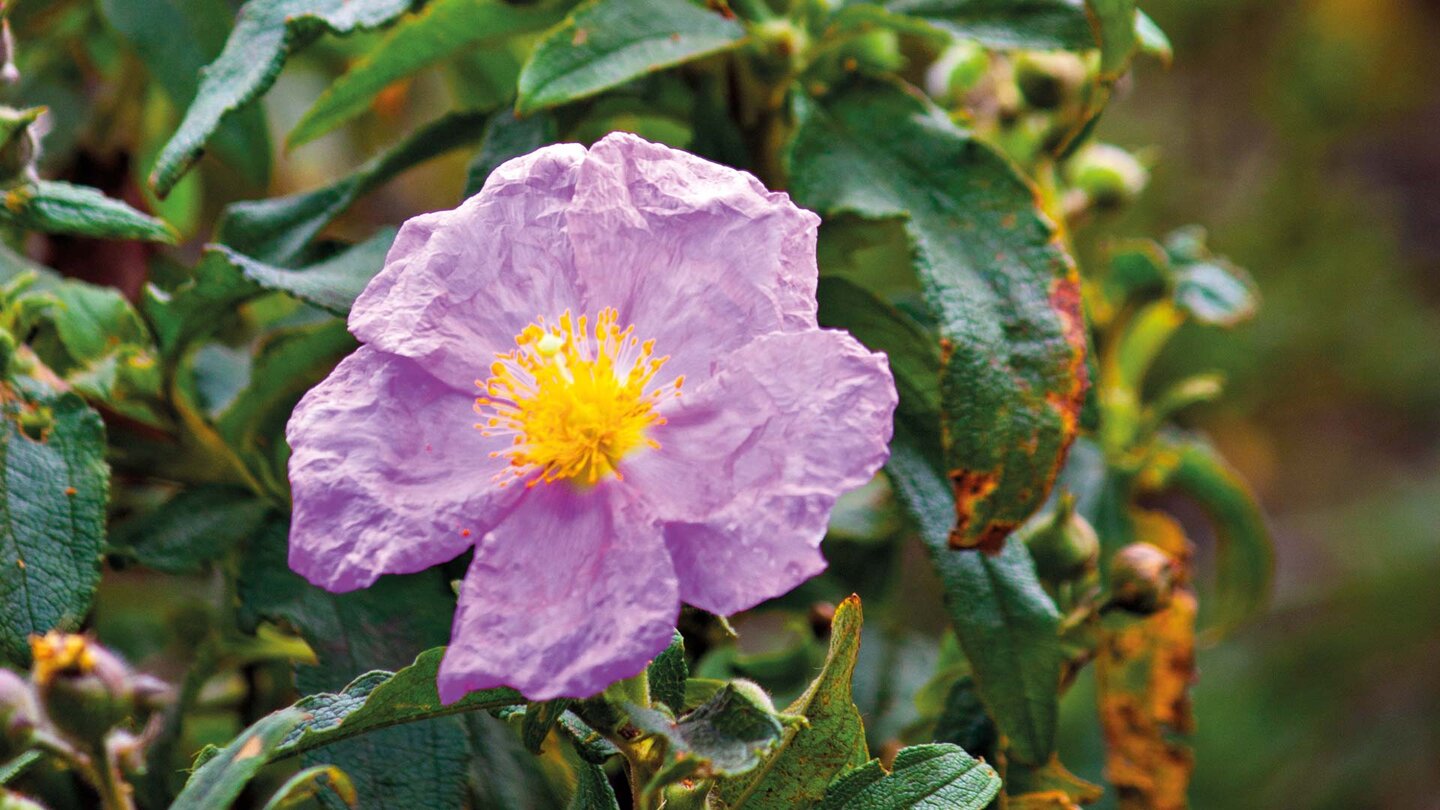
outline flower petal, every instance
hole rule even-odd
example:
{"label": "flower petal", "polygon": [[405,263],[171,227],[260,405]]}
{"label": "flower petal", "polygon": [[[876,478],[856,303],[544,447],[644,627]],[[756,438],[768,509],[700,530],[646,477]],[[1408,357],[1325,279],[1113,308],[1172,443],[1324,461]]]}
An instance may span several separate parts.
{"label": "flower petal", "polygon": [[626,483],[647,499],[658,517],[667,522],[665,537],[680,581],[682,601],[726,616],[785,592],[824,567],[818,549],[837,495],[866,483],[886,460],[897,393],[884,355],[871,353],[844,332],[815,331],[766,335],[723,358],[714,377],[666,406],[666,424],[652,431],[661,448],[626,459],[620,464]]}
{"label": "flower petal", "polygon": [[564,482],[531,488],[511,515],[483,539],[466,576],[448,650],[439,673],[440,696],[447,704],[473,690],[512,685],[532,700],[592,696],[613,682],[637,674],[669,644],[679,608],[677,585],[656,525],[624,489],[607,483],[581,492]]}
{"label": "flower petal", "polygon": [[564,217],[585,152],[578,144],[550,146],[503,164],[492,174],[481,191],[455,210],[423,215],[405,223],[387,256],[385,268],[374,278],[352,308],[348,327],[362,341],[391,353],[420,360],[443,379],[458,387],[468,385],[487,370],[496,352],[512,349],[515,335],[538,316],[554,317],[566,308],[579,308],[571,250],[564,232]]}
{"label": "flower petal", "polygon": [[417,362],[362,346],[301,400],[287,426],[287,438],[292,449],[289,468],[294,503],[289,550],[291,567],[315,584],[336,592],[365,587],[383,573],[411,573],[453,558],[475,542],[503,517],[518,488],[497,488],[491,478],[507,463],[488,454],[504,446],[504,439],[486,438],[474,428],[473,393],[456,390],[434,379]]}
{"label": "flower petal", "polygon": [[687,374],[697,381],[709,376],[712,360],[764,333],[816,328],[816,239],[819,217],[794,205],[784,192],[768,192],[753,176],[626,133],[613,133],[592,146],[580,171],[567,221],[587,310],[617,307],[623,323],[633,323],[643,338],[655,338],[658,352],[671,356],[665,375]]}

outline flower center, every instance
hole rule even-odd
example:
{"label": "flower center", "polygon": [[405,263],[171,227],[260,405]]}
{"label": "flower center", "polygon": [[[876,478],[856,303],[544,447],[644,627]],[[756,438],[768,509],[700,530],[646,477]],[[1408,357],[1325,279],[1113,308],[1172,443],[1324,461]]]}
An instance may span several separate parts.
{"label": "flower center", "polygon": [[679,396],[684,377],[651,389],[651,382],[669,357],[654,357],[654,341],[635,338],[633,325],[618,327],[618,311],[608,307],[596,315],[592,331],[584,314],[575,320],[567,309],[554,324],[547,324],[543,316],[527,326],[515,337],[516,349],[497,355],[488,380],[475,382],[485,394],[475,400],[475,412],[485,418],[474,426],[487,436],[511,435],[514,441],[508,449],[492,452],[492,457],[509,457],[510,468],[496,476],[502,486],[515,479],[525,479],[528,486],[568,479],[591,485],[610,473],[621,479],[616,463],[628,453],[642,446],[659,447],[646,433],[650,427],[666,423],[655,409],[666,396]]}

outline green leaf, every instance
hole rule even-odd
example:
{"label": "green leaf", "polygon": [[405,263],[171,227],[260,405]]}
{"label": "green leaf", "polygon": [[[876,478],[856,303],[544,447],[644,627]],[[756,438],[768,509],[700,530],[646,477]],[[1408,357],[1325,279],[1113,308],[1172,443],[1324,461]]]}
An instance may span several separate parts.
{"label": "green leaf", "polygon": [[[245,558],[238,587],[242,619],[249,624],[262,616],[283,620],[298,628],[317,656],[318,666],[298,668],[295,683],[302,693],[334,691],[297,705],[315,716],[295,732],[278,751],[282,754],[302,752],[303,765],[334,764],[351,776],[366,808],[455,807],[462,802],[469,749],[462,725],[447,713],[501,705],[500,692],[477,694],[444,708],[440,704],[435,684],[440,652],[418,657],[418,653],[448,640],[455,595],[438,568],[412,575],[384,577],[366,590],[336,595],[310,585],[290,571],[286,563],[288,524],[276,519],[255,538]],[[415,661],[394,679],[371,670],[394,669]],[[426,718],[432,709],[440,715]]]}
{"label": "green leaf", "polygon": [[1137,46],[1136,17],[1137,10],[1135,0],[1085,0],[1092,26],[1095,30],[1095,35],[1100,44],[1100,76],[1103,81],[1114,81],[1124,73]]}
{"label": "green leaf", "polygon": [[1258,293],[1254,283],[1245,271],[1222,259],[1209,259],[1196,262],[1178,264],[1174,269],[1174,298],[1176,305],[1197,322],[1208,325],[1233,326],[1253,317],[1258,307]]}
{"label": "green leaf", "polygon": [[745,39],[745,30],[739,23],[684,0],[590,0],[538,44],[519,77],[517,111],[522,115],[587,97],[642,76],[669,67],[734,48]]}
{"label": "green leaf", "polygon": [[104,460],[105,436],[101,418],[73,393],[24,399],[6,383],[0,381],[0,412],[4,417],[4,431],[0,435],[0,617],[0,655],[18,667],[30,663],[29,636],[57,629],[77,629],[89,609],[99,578],[110,473]]}
{"label": "green leaf", "polygon": [[903,423],[897,425],[888,471],[898,497],[914,516],[944,588],[946,605],[962,649],[971,665],[976,686],[1001,735],[1009,742],[1008,754],[1013,762],[1044,763],[1053,751],[1058,712],[1058,687],[1063,656],[1058,637],[1059,613],[1037,579],[1028,553],[1019,539],[1011,537],[998,555],[950,548],[947,542],[949,516],[953,509],[953,497],[940,474],[924,456],[922,446]]}
{"label": "green leaf", "polygon": [[531,152],[541,147],[555,142],[558,137],[558,126],[553,116],[545,111],[521,118],[508,111],[502,111],[493,116],[486,125],[481,148],[469,168],[465,192],[466,198],[479,192],[488,176],[501,164],[511,159]]}
{"label": "green leaf", "polygon": [[0,206],[0,220],[20,228],[46,233],[110,239],[130,239],[174,244],[178,236],[168,224],[136,210],[122,201],[108,197],[97,189],[59,181],[31,180],[8,189]]}
{"label": "green leaf", "polygon": [[35,750],[28,750],[14,757],[0,765],[0,786],[5,785],[25,772],[31,766],[43,758],[42,752]]}
{"label": "green leaf", "polygon": [[1173,48],[1167,35],[1150,17],[1137,7],[1135,22],[1137,45],[1141,52],[1158,58],[1164,65],[1169,66],[1173,59]]}
{"label": "green leaf", "polygon": [[229,269],[236,271],[252,284],[254,293],[264,290],[284,292],[340,316],[348,315],[351,305],[369,282],[383,267],[385,257],[395,237],[394,228],[383,228],[366,241],[349,247],[331,257],[299,270],[283,268],[248,257],[224,245],[207,245],[207,259],[217,255]]}
{"label": "green leaf", "polygon": [[447,115],[420,128],[391,149],[369,161],[349,176],[322,188],[283,197],[233,203],[222,212],[215,240],[242,254],[270,264],[289,266],[302,256],[305,249],[326,226],[362,196],[413,166],[480,139],[486,116],[482,113],[458,112]]}
{"label": "green leaf", "polygon": [[711,775],[744,773],[759,765],[763,754],[781,738],[784,727],[762,690],[753,683],[728,683],[707,702],[675,721],[659,711],[637,706],[627,707],[631,722],[642,731],[661,737],[668,743],[670,757],[690,774],[698,770]]}
{"label": "green leaf", "polygon": [[[101,0],[100,7],[107,20],[136,52],[153,78],[177,109],[186,109],[195,98],[203,68],[218,55],[224,43],[232,12],[225,0]],[[271,157],[269,133],[261,109],[253,107],[236,111],[221,121],[213,139],[215,150],[225,162],[238,170],[250,184],[261,188],[268,182]]]}
{"label": "green leaf", "polygon": [[1159,244],[1150,239],[1127,239],[1118,241],[1108,247],[1109,263],[1103,282],[1107,297],[1112,305],[1118,308],[1133,303],[1142,303],[1164,295],[1173,286],[1173,273],[1168,256]]}
{"label": "green leaf", "polygon": [[236,23],[219,56],[202,72],[197,92],[175,134],[161,151],[148,181],[158,196],[165,197],[184,173],[198,160],[223,117],[258,98],[274,83],[288,56],[326,31],[341,35],[385,25],[410,8],[413,0],[249,0],[240,10]]}
{"label": "green leaf", "polygon": [[980,810],[988,806],[1001,789],[1001,779],[990,766],[973,758],[957,746],[946,744],[931,744],[903,748],[897,753],[892,771],[887,773],[877,759],[844,775],[833,784],[817,810],[908,810],[920,807],[945,808],[949,810]]}
{"label": "green leaf", "polygon": [[685,655],[684,638],[676,632],[670,646],[654,659],[646,670],[651,698],[668,707],[677,715],[685,709],[685,685],[690,673]]}
{"label": "green leaf", "polygon": [[576,787],[574,795],[566,806],[568,810],[620,810],[617,797],[603,769],[597,765],[582,761],[575,763],[576,777]]}
{"label": "green leaf", "polygon": [[510,689],[495,689],[473,692],[449,705],[441,704],[436,686],[439,665],[446,649],[442,647],[422,652],[412,665],[395,672],[377,670],[360,675],[338,692],[308,695],[292,707],[309,715],[308,719],[294,727],[274,749],[270,758],[277,759],[326,746],[379,729],[466,712],[526,703],[522,695]]}
{"label": "green leaf", "polygon": [[293,709],[286,709],[263,718],[249,728],[228,745],[209,756],[204,763],[198,766],[169,810],[222,810],[231,806],[249,782],[266,762],[269,755],[291,729],[303,720],[305,714]]}
{"label": "green leaf", "polygon": [[1253,492],[1239,474],[1209,442],[1200,437],[1170,435],[1161,438],[1157,447],[1157,465],[1162,471],[1160,488],[1168,488],[1194,499],[1205,511],[1216,530],[1218,542],[1214,598],[1200,602],[1207,606],[1214,626],[1211,634],[1225,634],[1263,610],[1269,600],[1274,570],[1274,551],[1270,533]]}
{"label": "green leaf", "polygon": [[516,4],[502,0],[434,0],[415,14],[404,17],[372,51],[326,89],[296,125],[286,140],[292,148],[315,139],[363,112],[379,92],[392,83],[462,50],[494,48],[500,40],[548,28],[561,20],[572,3],[567,0],[552,0],[531,4]]}
{"label": "green leaf", "polygon": [[862,719],[851,696],[851,683],[858,654],[863,617],[859,597],[852,596],[839,603],[832,623],[830,647],[820,674],[804,693],[786,709],[786,714],[803,716],[807,722],[804,726],[787,729],[786,735],[760,768],[740,778],[721,781],[717,788],[727,807],[756,809],[805,807],[821,799],[830,780],[843,771],[866,762],[868,755]]}
{"label": "green leaf", "polygon": [[186,489],[151,511],[122,523],[112,532],[111,549],[133,558],[141,564],[160,572],[174,574],[191,574],[200,572],[209,564],[224,557],[230,550],[254,534],[265,518],[269,507],[247,489],[224,486],[202,486]]}
{"label": "green leaf", "polygon": [[1096,41],[1085,12],[1083,0],[890,0],[885,6],[895,12],[921,18],[960,37],[971,38],[993,48],[1006,49],[1080,49],[1096,47]]}
{"label": "green leaf", "polygon": [[817,102],[795,93],[798,126],[788,152],[792,193],[799,203],[824,215],[851,213],[871,219],[901,218],[915,246],[915,265],[928,307],[938,322],[941,341],[941,423],[945,444],[945,469],[957,495],[952,544],[993,549],[1041,504],[1075,434],[1085,388],[1085,332],[1075,265],[1057,241],[1053,225],[1036,204],[1036,193],[1001,156],[952,124],[946,115],[916,93],[894,84],[862,80]]}
{"label": "green leaf", "polygon": [[333,766],[315,766],[303,770],[290,777],[266,803],[263,810],[280,810],[294,806],[310,797],[319,795],[325,791],[332,791],[337,795],[350,807],[358,807],[358,795],[349,777],[341,770]]}

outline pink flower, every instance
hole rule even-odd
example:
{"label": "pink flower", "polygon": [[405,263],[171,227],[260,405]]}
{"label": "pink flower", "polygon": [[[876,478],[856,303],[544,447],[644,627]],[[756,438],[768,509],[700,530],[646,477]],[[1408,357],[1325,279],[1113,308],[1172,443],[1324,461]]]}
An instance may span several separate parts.
{"label": "pink flower", "polygon": [[356,302],[348,326],[364,345],[302,399],[288,426],[294,506],[289,564],[313,583],[337,592],[366,587],[382,574],[417,572],[475,548],[440,675],[440,696],[449,703],[472,689],[509,685],[533,699],[588,696],[641,671],[669,642],[681,601],[726,616],[788,591],[826,566],[818,547],[837,496],[869,480],[886,458],[896,393],[884,356],[869,352],[846,333],[819,329],[816,320],[816,216],[764,188],[751,176],[627,134],[612,134],[588,150],[574,143],[547,147],[499,167],[480,192],[457,209],[417,217],[404,224],[382,270]]}

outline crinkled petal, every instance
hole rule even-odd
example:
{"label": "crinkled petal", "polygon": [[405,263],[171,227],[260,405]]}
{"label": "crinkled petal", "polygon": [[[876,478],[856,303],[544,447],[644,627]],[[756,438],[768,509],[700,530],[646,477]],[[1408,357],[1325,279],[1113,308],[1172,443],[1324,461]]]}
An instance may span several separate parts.
{"label": "crinkled petal", "polygon": [[517,494],[515,488],[498,489],[492,479],[506,464],[489,456],[504,445],[504,439],[486,438],[474,426],[473,393],[456,390],[435,379],[416,362],[362,346],[301,400],[288,423],[287,438],[292,449],[289,468],[293,500],[289,553],[290,567],[317,585],[338,592],[369,586],[380,574],[415,572],[457,556],[502,518]]}
{"label": "crinkled petal", "polygon": [[634,323],[639,337],[656,339],[657,352],[671,356],[665,375],[686,375],[697,381],[709,375],[712,360],[764,333],[815,328],[817,268],[815,250],[819,217],[794,205],[785,193],[767,191],[753,176],[626,133],[611,134],[594,145],[585,159],[566,220],[587,310],[616,307],[623,323]]}
{"label": "crinkled petal", "polygon": [[533,700],[595,695],[613,682],[637,674],[670,643],[679,608],[676,577],[669,563],[659,529],[625,490],[607,483],[581,492],[564,482],[530,488],[512,514],[479,544],[462,588],[450,644],[439,672],[441,700],[450,703],[472,690],[511,685]]}
{"label": "crinkled petal", "polygon": [[666,406],[667,423],[652,431],[661,448],[635,454],[621,463],[626,483],[647,498],[657,516],[668,524],[664,535],[680,581],[682,601],[725,616],[787,591],[824,568],[818,548],[837,496],[870,480],[886,459],[897,396],[885,357],[868,351],[846,333],[817,330],[764,336],[723,358],[714,377]]}
{"label": "crinkled petal", "polygon": [[438,376],[456,386],[471,384],[477,375],[483,377],[497,351],[512,350],[516,333],[539,316],[551,318],[580,304],[571,250],[563,224],[585,153],[579,144],[549,146],[503,164],[492,174],[481,191],[458,208],[417,217],[405,223],[388,255],[384,269],[374,278],[352,308],[348,326],[361,341],[389,352],[422,361]]}

